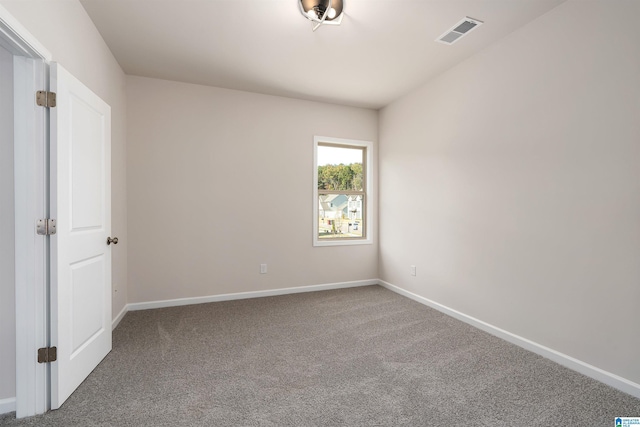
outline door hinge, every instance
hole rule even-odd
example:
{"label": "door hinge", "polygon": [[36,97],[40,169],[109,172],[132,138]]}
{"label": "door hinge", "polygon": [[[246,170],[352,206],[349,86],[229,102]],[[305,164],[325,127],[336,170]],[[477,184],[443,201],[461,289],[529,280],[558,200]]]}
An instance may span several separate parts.
{"label": "door hinge", "polygon": [[57,348],[55,347],[48,347],[44,348],[39,348],[37,353],[38,357],[38,363],[48,363],[53,362],[57,360]]}
{"label": "door hinge", "polygon": [[36,102],[38,106],[47,107],[56,107],[56,92],[41,91],[37,91],[36,96]]}
{"label": "door hinge", "polygon": [[51,235],[56,234],[56,219],[38,219],[36,229],[38,235]]}

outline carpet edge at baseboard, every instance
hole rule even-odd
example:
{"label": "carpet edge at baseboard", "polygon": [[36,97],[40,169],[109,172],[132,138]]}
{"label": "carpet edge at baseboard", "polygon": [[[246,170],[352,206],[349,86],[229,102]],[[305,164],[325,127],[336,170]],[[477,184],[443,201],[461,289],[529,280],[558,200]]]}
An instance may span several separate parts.
{"label": "carpet edge at baseboard", "polygon": [[[123,310],[130,311],[134,311],[188,305],[234,300],[255,298],[310,292],[366,286],[379,285],[379,279],[368,279],[363,280],[325,284],[303,286],[299,287],[286,288],[258,291],[254,291],[196,297],[133,303],[127,304]],[[121,320],[121,314],[117,315]]]}
{"label": "carpet edge at baseboard", "polygon": [[380,285],[393,292],[432,308],[527,350],[549,359],[563,366],[638,398],[640,398],[640,385],[634,382],[535,342],[502,329],[431,300],[413,293],[380,279],[363,280],[268,290],[196,297],[133,303],[126,304],[120,312],[113,320],[111,329],[115,329],[127,312],[133,311],[216,302],[283,295],[298,293],[376,285]]}
{"label": "carpet edge at baseboard", "polygon": [[121,310],[112,321],[112,331],[116,328],[128,311],[130,311],[129,304],[125,304],[123,308]]}
{"label": "carpet edge at baseboard", "polygon": [[17,398],[13,397],[12,398],[8,398],[0,399],[0,415],[16,411],[16,399]]}
{"label": "carpet edge at baseboard", "polygon": [[553,361],[565,367],[589,377],[640,399],[640,385],[634,382],[572,357],[492,325],[453,309],[382,280],[378,280],[378,284],[393,292],[406,297],[443,313],[502,339]]}

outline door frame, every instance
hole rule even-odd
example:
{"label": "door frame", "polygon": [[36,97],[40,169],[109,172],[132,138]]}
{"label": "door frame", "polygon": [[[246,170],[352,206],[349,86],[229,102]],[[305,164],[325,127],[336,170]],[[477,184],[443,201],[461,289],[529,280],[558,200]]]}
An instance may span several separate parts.
{"label": "door frame", "polygon": [[0,44],[14,55],[14,128],[15,260],[16,362],[16,417],[20,418],[45,412],[50,408],[49,393],[49,374],[47,364],[38,364],[36,354],[38,348],[49,346],[49,298],[48,294],[49,274],[49,237],[35,235],[35,220],[48,217],[49,201],[48,110],[35,105],[35,91],[48,89],[48,64],[52,59],[51,53],[16,19],[0,4]]}

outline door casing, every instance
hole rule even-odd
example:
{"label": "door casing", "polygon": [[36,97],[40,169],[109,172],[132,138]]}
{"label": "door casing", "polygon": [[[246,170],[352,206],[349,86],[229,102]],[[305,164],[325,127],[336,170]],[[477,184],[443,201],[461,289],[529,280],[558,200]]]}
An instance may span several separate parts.
{"label": "door casing", "polygon": [[48,64],[53,57],[4,7],[0,6],[0,44],[14,55],[14,147],[15,233],[16,385],[16,416],[20,418],[45,412],[50,408],[49,393],[48,365],[37,363],[36,354],[37,349],[49,345],[48,322],[49,301],[48,296],[48,252],[49,238],[35,234],[35,220],[48,217],[49,171],[47,145],[48,109],[35,106],[35,91],[48,89]]}

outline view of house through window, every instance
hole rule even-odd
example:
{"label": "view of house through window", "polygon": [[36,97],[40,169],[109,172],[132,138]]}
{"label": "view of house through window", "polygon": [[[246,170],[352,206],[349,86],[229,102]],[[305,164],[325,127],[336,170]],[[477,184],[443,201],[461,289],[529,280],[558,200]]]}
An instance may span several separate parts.
{"label": "view of house through window", "polygon": [[318,211],[317,238],[322,239],[361,239],[365,237],[365,226],[366,214],[365,210],[366,184],[366,147],[360,147],[343,145],[318,143],[317,148],[317,185]]}

